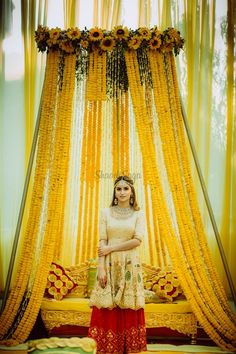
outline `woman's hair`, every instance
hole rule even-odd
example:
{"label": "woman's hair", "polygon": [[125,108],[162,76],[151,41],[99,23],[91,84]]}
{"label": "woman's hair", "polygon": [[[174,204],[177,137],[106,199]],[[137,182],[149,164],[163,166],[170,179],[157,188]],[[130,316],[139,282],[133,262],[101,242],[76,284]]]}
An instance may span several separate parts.
{"label": "woman's hair", "polygon": [[115,197],[115,191],[116,185],[119,181],[124,180],[131,188],[131,193],[133,200],[132,206],[136,211],[140,210],[140,206],[139,208],[136,198],[136,195],[133,183],[133,180],[129,177],[125,175],[121,176],[118,176],[115,181],[114,184],[113,196],[112,201],[110,206],[112,206],[117,205],[114,203]]}

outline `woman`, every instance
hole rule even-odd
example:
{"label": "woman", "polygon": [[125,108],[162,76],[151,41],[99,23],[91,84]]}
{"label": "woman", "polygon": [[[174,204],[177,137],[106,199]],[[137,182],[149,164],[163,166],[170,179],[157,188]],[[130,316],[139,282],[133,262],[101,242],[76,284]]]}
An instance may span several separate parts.
{"label": "woman", "polygon": [[140,211],[137,204],[135,191],[132,180],[126,176],[120,176],[115,180],[113,198],[110,208],[104,209],[100,217],[99,232],[99,237],[97,281],[90,297],[90,304],[93,308],[89,332],[89,336],[95,339],[97,343],[97,353],[136,353],[146,350],[146,334],[144,314],[144,295],[141,264],[140,262],[139,247],[145,232],[145,222],[144,213]]}

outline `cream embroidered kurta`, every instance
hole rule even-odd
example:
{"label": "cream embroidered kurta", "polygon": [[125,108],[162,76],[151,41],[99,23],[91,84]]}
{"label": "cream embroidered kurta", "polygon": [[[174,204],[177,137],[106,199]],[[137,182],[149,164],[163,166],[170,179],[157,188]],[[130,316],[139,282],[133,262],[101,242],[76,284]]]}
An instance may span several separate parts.
{"label": "cream embroidered kurta", "polygon": [[[144,307],[144,295],[142,273],[140,258],[140,245],[130,250],[113,252],[105,257],[105,267],[107,274],[107,284],[105,288],[101,287],[97,279],[90,298],[90,306],[95,306],[99,308],[112,308],[117,307],[124,308],[128,308],[136,310]],[[146,229],[145,226],[145,219],[143,211],[133,211],[132,215],[119,217],[115,212],[115,207],[111,207],[103,210],[100,217],[99,230],[99,239],[107,241],[108,246],[124,242],[136,238],[142,241]]]}

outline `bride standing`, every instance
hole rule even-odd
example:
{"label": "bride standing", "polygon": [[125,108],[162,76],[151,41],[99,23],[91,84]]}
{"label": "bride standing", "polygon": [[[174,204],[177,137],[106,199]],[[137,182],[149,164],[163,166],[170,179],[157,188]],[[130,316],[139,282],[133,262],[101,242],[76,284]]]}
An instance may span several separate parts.
{"label": "bride standing", "polygon": [[97,353],[137,353],[146,350],[146,334],[144,312],[144,294],[141,263],[140,259],[139,248],[145,233],[145,219],[143,211],[141,211],[137,204],[135,191],[132,179],[127,176],[119,176],[115,181],[112,202],[110,207],[103,210],[100,217],[99,230],[99,238],[97,280],[91,295],[90,302],[90,306],[92,306],[92,313],[89,331],[89,336],[95,339],[97,343]]}

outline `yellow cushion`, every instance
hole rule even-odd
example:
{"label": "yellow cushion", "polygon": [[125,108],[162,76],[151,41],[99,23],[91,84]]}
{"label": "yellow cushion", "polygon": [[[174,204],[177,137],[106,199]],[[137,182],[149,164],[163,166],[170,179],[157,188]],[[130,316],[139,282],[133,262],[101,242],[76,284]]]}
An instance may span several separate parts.
{"label": "yellow cushion", "polygon": [[[41,305],[41,309],[46,310],[56,310],[67,311],[69,310],[87,312],[91,312],[91,308],[89,306],[89,299],[83,298],[65,298],[60,301],[57,301],[53,299],[48,299],[44,298]],[[189,304],[186,300],[179,300],[172,303],[165,303],[145,304],[145,313],[151,312],[174,313],[190,313],[192,312],[191,308]]]}
{"label": "yellow cushion", "polygon": [[61,301],[57,301],[53,299],[48,299],[44,298],[41,305],[41,309],[44,310],[57,310],[66,311],[70,310],[77,311],[90,312],[91,310],[89,306],[89,299],[87,298],[65,298]]}

